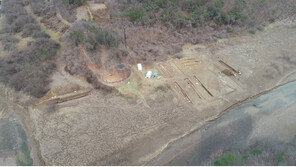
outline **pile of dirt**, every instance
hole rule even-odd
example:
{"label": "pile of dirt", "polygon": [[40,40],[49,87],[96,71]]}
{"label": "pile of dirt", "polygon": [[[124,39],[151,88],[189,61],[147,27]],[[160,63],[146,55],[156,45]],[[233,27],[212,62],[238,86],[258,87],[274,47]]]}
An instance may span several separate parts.
{"label": "pile of dirt", "polygon": [[110,20],[110,7],[108,3],[104,4],[106,3],[99,3],[92,2],[88,3],[88,4],[90,11],[94,18],[93,18],[97,23],[101,24],[105,24],[109,22]]}
{"label": "pile of dirt", "polygon": [[89,88],[85,88],[81,87],[78,85],[66,85],[64,86],[56,87],[52,89],[44,96],[40,99],[38,104],[53,104],[67,101],[82,97],[83,97],[89,94],[89,92],[93,89]]}
{"label": "pile of dirt", "polygon": [[131,73],[128,62],[130,58],[129,54],[124,47],[120,36],[110,28],[106,27],[101,27],[93,23],[85,21],[79,21],[74,24],[69,33],[66,34],[65,38],[66,44],[66,53],[64,54],[63,61],[66,65],[65,68],[70,74],[75,75],[84,75],[89,82],[101,83],[107,85],[118,82],[122,81],[129,77]]}

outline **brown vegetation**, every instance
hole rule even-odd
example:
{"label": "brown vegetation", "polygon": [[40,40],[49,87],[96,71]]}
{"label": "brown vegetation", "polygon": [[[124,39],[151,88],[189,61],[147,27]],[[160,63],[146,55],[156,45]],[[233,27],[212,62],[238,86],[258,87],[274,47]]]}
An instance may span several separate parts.
{"label": "brown vegetation", "polygon": [[48,90],[47,86],[50,82],[49,77],[52,74],[56,67],[55,63],[54,63],[57,52],[58,44],[52,40],[48,39],[37,39],[36,41],[29,43],[26,49],[18,52],[13,52],[7,57],[1,59],[2,64],[0,68],[1,72],[1,81],[18,91],[23,91],[28,93],[36,97],[40,97],[44,95]]}
{"label": "brown vegetation", "polygon": [[[24,6],[28,3],[18,0],[12,0],[8,1],[4,1],[3,5],[4,9],[3,13],[5,15],[7,24],[5,29],[6,29],[11,31],[2,31],[1,43],[5,43],[4,49],[10,52],[6,57],[0,57],[1,61],[0,70],[0,81],[19,91],[23,91],[36,97],[42,97],[48,90],[47,86],[50,82],[50,76],[56,68],[55,61],[59,44],[49,38],[49,35],[43,32],[32,16],[25,11]],[[14,37],[17,33],[20,33],[22,37],[34,37],[36,41],[28,42],[26,48],[22,49],[18,51],[16,44],[20,41]]]}
{"label": "brown vegetation", "polygon": [[[100,27],[90,22],[82,21],[74,24],[74,25],[66,37],[68,49],[63,59],[66,65],[64,69],[73,75],[81,75],[85,76],[88,82],[92,83],[97,90],[102,88],[108,91],[112,90],[97,80],[103,76],[94,72],[95,71],[100,69],[105,70],[110,68],[115,67],[123,61],[126,57],[127,52],[126,52],[118,47],[121,43],[121,39],[115,32],[108,28]],[[95,68],[88,67],[92,64]]]}
{"label": "brown vegetation", "polygon": [[[94,83],[96,88],[100,88],[103,84],[96,80],[100,74],[95,73],[88,67],[90,63],[85,60],[81,55],[81,47],[85,50],[96,68],[110,73],[116,69],[119,64],[124,64],[126,68],[130,64],[138,62],[150,64],[156,61],[163,61],[168,59],[168,55],[172,55],[181,51],[181,46],[185,43],[197,43],[215,41],[219,38],[225,37],[234,32],[238,32],[243,29],[256,27],[255,29],[249,32],[256,33],[256,29],[261,30],[265,29],[263,23],[274,21],[278,18],[289,16],[295,11],[295,4],[291,1],[271,1],[273,2],[259,0],[255,1],[229,0],[225,1],[217,0],[203,1],[205,0],[180,0],[176,1],[162,0],[131,0],[113,1],[110,5],[111,13],[110,22],[100,28],[95,22],[79,21],[75,22],[76,18],[75,13],[75,8],[86,3],[84,0],[55,0],[51,1],[41,0],[10,0],[3,3],[4,8],[3,12],[7,20],[0,32],[6,35],[2,38],[3,44],[3,49],[11,54],[2,63],[3,68],[9,59],[15,59],[17,54],[25,54],[30,51],[39,54],[45,50],[31,46],[41,42],[44,48],[48,48],[53,53],[51,61],[55,59],[57,48],[52,48],[52,42],[48,34],[43,31],[34,18],[25,9],[26,4],[44,25],[52,30],[67,34],[65,37],[66,44],[65,53],[63,57],[66,71],[73,75],[83,75],[89,82]],[[23,38],[31,37],[35,40],[26,49],[18,51],[17,44],[17,40],[12,34],[20,33]],[[123,47],[123,42],[122,26],[127,24],[127,47]],[[26,90],[24,86],[12,86],[19,90]],[[44,79],[49,76],[52,70],[46,70],[49,74],[44,75]],[[49,81],[45,81],[42,85],[47,85]],[[183,57],[179,54],[174,57]],[[2,74],[8,75],[6,71]],[[15,75],[8,72],[10,76]],[[32,92],[32,90],[27,90],[27,92]],[[33,64],[40,61],[36,60]],[[47,62],[50,64],[54,62]]]}

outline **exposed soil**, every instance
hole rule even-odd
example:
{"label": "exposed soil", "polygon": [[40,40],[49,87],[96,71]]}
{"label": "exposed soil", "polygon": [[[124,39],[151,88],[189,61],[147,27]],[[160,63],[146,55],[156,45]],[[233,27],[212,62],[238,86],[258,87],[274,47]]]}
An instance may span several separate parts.
{"label": "exposed soil", "polygon": [[128,79],[126,78],[130,77],[131,72],[130,69],[126,68],[123,64],[119,64],[111,69],[101,68],[97,65],[97,64],[87,53],[84,48],[80,48],[81,55],[82,55],[85,61],[86,62],[87,62],[89,70],[95,75],[98,81],[105,84],[105,85],[109,85],[114,83],[118,83],[122,81]]}
{"label": "exposed soil", "polygon": [[[181,137],[219,115],[220,112],[237,102],[276,86],[282,79],[296,69],[294,57],[295,53],[294,45],[296,33],[295,24],[287,20],[270,25],[266,30],[255,35],[249,35],[222,40],[208,45],[187,45],[182,48],[183,59],[173,59],[160,64],[172,70],[171,75],[161,71],[159,63],[144,67],[144,71],[132,76],[129,81],[140,82],[136,84],[122,83],[121,87],[130,87],[123,94],[129,96],[133,91],[142,92],[131,99],[127,99],[114,94],[105,95],[98,91],[93,91],[89,96],[59,104],[55,112],[49,113],[36,109],[30,111],[36,130],[35,137],[40,142],[41,154],[47,165],[128,165],[143,164],[160,153],[166,147],[168,143]],[[155,86],[157,79],[145,79],[145,70],[154,69],[159,72],[162,77],[162,87]],[[227,67],[218,61],[222,60],[234,69],[242,73],[235,76],[228,76],[222,73]],[[180,86],[179,91],[174,88],[176,81]],[[204,98],[199,101],[198,92]],[[200,81],[193,82],[194,76]],[[153,88],[155,91],[144,91]],[[133,80],[136,75],[140,79]],[[172,86],[166,88],[167,84]],[[197,93],[193,92],[194,87]],[[187,95],[190,100],[186,99]]]}
{"label": "exposed soil", "polygon": [[[90,94],[81,98],[59,103],[53,106],[33,105],[28,107],[29,113],[23,116],[28,124],[29,136],[37,141],[36,149],[33,158],[35,162],[48,165],[143,165],[161,153],[171,142],[175,141],[201,127],[210,120],[216,118],[229,107],[261,92],[268,90],[293,78],[296,67],[295,51],[296,35],[296,19],[292,18],[276,22],[258,31],[255,35],[247,34],[237,36],[226,29],[230,28],[226,26],[216,29],[209,25],[190,31],[186,30],[174,31],[158,24],[150,27],[135,26],[128,22],[127,35],[127,50],[129,54],[122,64],[117,63],[109,64],[104,60],[108,55],[101,49],[103,66],[99,67],[83,49],[76,52],[85,61],[76,63],[85,63],[87,68],[92,72],[100,83],[113,87],[118,91],[107,94],[99,90],[92,90]],[[65,71],[65,64],[57,61],[58,71],[53,75],[50,87],[55,94],[51,94],[48,98],[73,92],[70,86],[77,85],[87,89],[91,87],[83,76],[73,76]],[[75,48],[66,46],[62,40],[60,32],[65,33],[73,24],[65,20],[60,13],[41,23],[41,18],[33,14],[28,5],[26,11],[33,15],[45,31],[56,41],[62,44],[62,54],[70,50],[72,55]],[[122,32],[122,22],[115,19],[110,20],[106,26],[118,32]],[[88,14],[90,9],[80,7],[77,12],[77,20],[91,18]],[[158,73],[160,77],[156,78],[146,79],[145,75],[148,70]],[[136,63],[143,63],[144,71],[137,71]],[[295,13],[293,8],[289,9],[286,16],[290,16]],[[238,32],[242,30],[238,27],[234,27],[231,31]],[[102,11],[104,19],[111,13]],[[22,41],[19,45],[24,46],[27,41]],[[256,27],[260,18],[253,23]],[[105,52],[110,54],[112,49]],[[122,43],[119,47],[123,47]]]}
{"label": "exposed soil", "polygon": [[77,16],[76,14],[77,20],[89,20],[90,18],[89,14],[88,13],[87,7],[86,6],[82,6],[78,8],[77,9]]}

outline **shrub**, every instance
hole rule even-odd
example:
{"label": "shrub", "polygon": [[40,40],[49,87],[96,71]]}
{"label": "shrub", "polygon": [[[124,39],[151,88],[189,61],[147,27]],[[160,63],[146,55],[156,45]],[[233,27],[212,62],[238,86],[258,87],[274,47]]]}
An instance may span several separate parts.
{"label": "shrub", "polygon": [[227,13],[223,11],[224,1],[220,0],[212,0],[208,1],[202,0],[145,0],[135,0],[127,4],[123,10],[129,8],[123,12],[124,16],[128,17],[131,22],[136,23],[140,22],[145,25],[151,25],[156,23],[157,21],[162,23],[167,26],[179,29],[191,24],[194,28],[201,25],[208,21],[214,21],[217,25],[230,24],[237,24],[242,25],[247,18],[242,12],[245,2],[240,0],[235,2],[233,9]]}
{"label": "shrub", "polygon": [[15,51],[17,51],[17,48],[15,44],[19,42],[19,40],[10,34],[6,34],[2,36],[1,35],[0,40],[3,44],[3,50],[6,51],[10,52]]}
{"label": "shrub", "polygon": [[85,75],[88,82],[92,84],[93,84],[93,85],[95,89],[99,89],[103,91],[105,93],[109,93],[113,91],[115,89],[111,87],[103,84],[98,81],[97,78],[91,71],[87,70],[86,73],[86,75]]}
{"label": "shrub", "polygon": [[114,54],[112,53],[110,54],[109,54],[108,58],[110,59],[119,60],[120,58],[120,54],[118,53]]}
{"label": "shrub", "polygon": [[262,151],[259,147],[256,147],[252,149],[251,148],[250,153],[253,155],[259,155],[263,152]]}
{"label": "shrub", "polygon": [[144,13],[143,9],[130,9],[126,10],[123,14],[123,15],[128,17],[129,18],[131,22],[136,23],[137,23],[142,20],[142,19],[144,15]]}
{"label": "shrub", "polygon": [[32,23],[36,22],[35,21],[33,17],[29,15],[22,15],[20,16],[15,20],[11,26],[11,27],[13,30],[13,32],[17,33],[21,31],[22,31],[23,27],[27,24]]}
{"label": "shrub", "polygon": [[75,42],[76,46],[77,46],[83,42],[84,40],[84,33],[81,31],[76,31],[76,30],[72,32],[69,34],[70,39],[71,39]]}
{"label": "shrub", "polygon": [[196,10],[200,9],[204,6],[206,1],[200,0],[184,0],[180,2],[181,9],[184,11],[187,11],[191,13],[194,12],[196,12]]}
{"label": "shrub", "polygon": [[18,39],[13,36],[9,34],[5,34],[7,35],[4,35],[0,37],[0,41],[2,41],[4,43],[17,43],[20,41]]}
{"label": "shrub", "polygon": [[251,28],[249,31],[250,34],[255,34],[257,30],[255,28]]}
{"label": "shrub", "polygon": [[36,97],[42,97],[48,90],[47,86],[50,82],[49,78],[51,74],[52,74],[56,67],[54,62],[59,46],[56,42],[48,39],[37,39],[36,41],[28,43],[28,47],[22,51],[12,53],[6,57],[1,59],[2,63],[0,67],[0,75],[1,81],[8,85],[12,87],[17,91],[23,91],[28,93]]}
{"label": "shrub", "polygon": [[203,24],[205,20],[205,19],[202,14],[202,13],[198,11],[193,11],[195,12],[190,13],[189,19],[191,23],[192,26],[195,27],[202,25],[203,25]]}
{"label": "shrub", "polygon": [[178,10],[177,8],[167,8],[167,10],[166,8],[162,14],[161,19],[166,26],[170,27],[170,26],[174,28],[179,28],[177,29],[183,28],[186,24],[187,21],[184,15],[179,11]]}
{"label": "shrub", "polygon": [[[119,61],[121,52],[117,47],[120,41],[117,37],[115,32],[110,30],[106,28],[102,28],[90,22],[77,22],[72,28],[67,37],[68,43],[68,48],[70,48],[63,57],[63,61],[66,63],[65,70],[72,75],[80,75],[85,77],[89,83],[92,83],[95,89],[103,90],[103,92],[109,92],[113,90],[111,87],[106,86],[98,81],[97,76],[90,71],[86,62],[83,56],[81,56],[81,48],[83,48],[78,46],[80,45],[86,49],[87,53],[96,64],[101,67],[102,64],[100,54],[98,54],[100,48],[104,47],[108,47],[114,54],[110,54],[108,61]],[[74,52],[73,50],[71,47],[74,47]]]}
{"label": "shrub", "polygon": [[283,154],[279,154],[281,155],[278,155],[277,160],[278,158],[278,162],[279,164],[284,162],[285,160]]}
{"label": "shrub", "polygon": [[217,166],[224,166],[235,165],[239,159],[239,157],[234,153],[225,153],[227,154],[223,154],[223,156],[219,158],[219,159],[214,162],[214,165]]}
{"label": "shrub", "polygon": [[5,51],[12,52],[13,51],[17,51],[17,47],[12,43],[8,42],[4,44],[3,49]]}
{"label": "shrub", "polygon": [[0,34],[11,33],[12,33],[12,31],[10,25],[2,22],[1,25],[2,23],[2,27],[0,29]]}
{"label": "shrub", "polygon": [[217,24],[219,25],[226,24],[227,22],[227,18],[226,13],[222,10],[223,4],[223,2],[219,0],[216,1],[207,8],[207,14],[206,12],[207,19],[212,20]]}
{"label": "shrub", "polygon": [[42,0],[30,0],[30,5],[33,12],[35,14],[40,16],[41,15],[46,4],[45,4],[46,2]]}
{"label": "shrub", "polygon": [[119,43],[115,38],[112,33],[106,30],[104,30],[99,28],[97,29],[93,32],[95,36],[96,41],[100,44],[103,45],[107,46],[108,47],[117,47]]}
{"label": "shrub", "polygon": [[172,21],[174,27],[178,29],[180,29],[186,26],[187,22],[187,20],[183,14],[179,12],[177,12],[176,14],[175,12],[174,19]]}
{"label": "shrub", "polygon": [[26,24],[23,28],[22,35],[22,37],[27,37],[31,36],[35,33],[40,31],[41,30],[40,26],[37,25],[32,23],[28,23],[30,24]]}
{"label": "shrub", "polygon": [[237,6],[236,7],[235,5],[229,13],[229,23],[232,24],[240,24],[244,23],[244,22],[247,18]]}
{"label": "shrub", "polygon": [[275,22],[275,18],[273,18],[269,19],[270,24],[271,23],[274,23]]}
{"label": "shrub", "polygon": [[64,0],[65,5],[66,4],[80,6],[86,4],[86,0]]}
{"label": "shrub", "polygon": [[103,45],[107,47],[117,47],[119,43],[119,40],[115,38],[115,33],[116,32],[105,29],[103,29],[97,26],[90,23],[84,23],[80,24],[78,23],[69,34],[69,39],[77,46],[80,44],[84,44],[89,50],[93,50],[97,49],[99,45]]}
{"label": "shrub", "polygon": [[37,39],[38,38],[45,38],[49,39],[50,37],[47,33],[40,31],[35,31],[32,36],[32,37]]}
{"label": "shrub", "polygon": [[63,0],[54,0],[54,5],[60,13],[62,17],[66,20],[70,22],[74,22],[76,18],[75,19],[75,15],[74,11],[76,11],[72,9],[72,5],[69,5],[69,3],[66,3],[65,0],[61,1]]}
{"label": "shrub", "polygon": [[[11,29],[12,34],[22,32],[22,37],[32,36],[37,39],[32,42],[28,42],[27,46],[24,50],[18,51],[14,44],[18,42],[17,38],[12,37],[11,34],[2,36],[0,40],[5,43],[4,48],[5,50],[10,51],[9,55],[0,58],[0,81],[13,88],[17,91],[23,91],[36,97],[42,97],[48,90],[47,86],[50,82],[50,76],[56,68],[55,61],[59,44],[49,39],[49,35],[41,31],[39,26],[34,24],[36,23],[33,17],[26,12],[24,8],[25,3],[19,0],[3,1],[4,10],[3,12],[7,20],[8,25],[6,25],[7,29]],[[37,0],[30,0],[30,3],[37,9],[39,7],[35,5],[42,5],[45,1]],[[43,9],[39,8],[42,12]]]}
{"label": "shrub", "polygon": [[82,56],[80,56],[78,48],[74,48],[76,49],[73,51],[69,51],[63,56],[63,60],[66,65],[65,67],[65,71],[66,71],[72,75],[86,75],[87,67],[86,62],[85,64],[84,60]]}
{"label": "shrub", "polygon": [[12,24],[19,16],[23,15],[27,15],[27,14],[24,8],[23,7],[24,3],[23,5],[22,1],[16,0],[11,0],[7,1],[3,1],[3,6],[2,11],[3,9],[3,14],[5,15],[7,23],[10,24]]}

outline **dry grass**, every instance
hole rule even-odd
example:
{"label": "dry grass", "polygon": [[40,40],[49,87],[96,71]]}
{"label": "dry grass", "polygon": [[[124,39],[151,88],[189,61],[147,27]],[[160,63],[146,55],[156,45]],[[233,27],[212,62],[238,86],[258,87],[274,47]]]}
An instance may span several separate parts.
{"label": "dry grass", "polygon": [[19,33],[14,36],[18,39],[19,39],[19,41],[16,46],[18,49],[18,50],[22,50],[26,48],[28,43],[28,42],[32,42],[35,40],[31,37],[29,37],[25,38],[21,37],[21,33]]}
{"label": "dry grass", "polygon": [[[165,84],[167,82],[166,79],[163,78],[159,79],[153,78],[149,79],[145,78],[145,72],[141,73],[139,72],[135,72],[137,73],[133,73],[128,81],[124,82],[117,86],[116,87],[120,94],[125,95],[134,95],[140,97],[144,95],[147,95],[151,93],[158,87]],[[130,82],[130,84],[127,83]]]}

